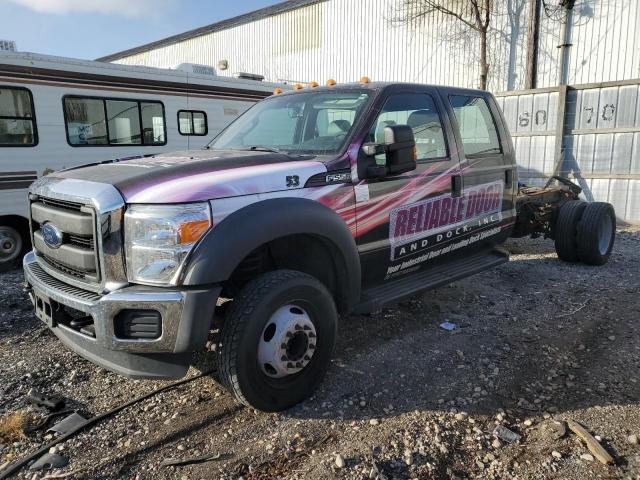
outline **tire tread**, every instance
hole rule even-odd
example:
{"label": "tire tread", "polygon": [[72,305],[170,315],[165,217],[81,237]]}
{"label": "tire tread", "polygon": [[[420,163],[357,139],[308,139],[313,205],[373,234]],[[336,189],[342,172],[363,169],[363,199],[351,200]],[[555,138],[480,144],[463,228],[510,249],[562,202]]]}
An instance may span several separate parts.
{"label": "tire tread", "polygon": [[577,249],[577,225],[588,203],[581,200],[570,201],[562,205],[555,225],[554,234],[555,249],[558,256],[561,260],[569,262],[577,262],[579,259]]}
{"label": "tire tread", "polygon": [[261,275],[247,283],[233,301],[227,313],[221,334],[222,347],[220,351],[220,358],[218,364],[220,375],[220,380],[225,388],[232,393],[237,400],[248,407],[252,407],[251,403],[246,399],[239,385],[237,370],[239,337],[252,317],[253,313],[263,297],[275,286],[297,278],[301,278],[317,280],[309,275],[295,270],[275,270]]}
{"label": "tire tread", "polygon": [[[603,265],[608,261],[609,255],[615,239],[615,214],[610,203],[603,202],[594,202],[588,204],[577,226],[577,254],[581,261],[590,265]],[[609,251],[604,255],[600,254],[599,249],[599,240],[598,229],[602,216],[613,214],[613,224],[614,232]]]}

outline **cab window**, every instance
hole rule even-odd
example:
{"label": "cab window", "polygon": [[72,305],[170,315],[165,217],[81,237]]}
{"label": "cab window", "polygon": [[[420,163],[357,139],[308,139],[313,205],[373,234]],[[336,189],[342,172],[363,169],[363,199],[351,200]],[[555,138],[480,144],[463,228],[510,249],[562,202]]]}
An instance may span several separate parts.
{"label": "cab window", "polygon": [[21,146],[35,146],[37,143],[37,135],[33,105],[33,100],[31,92],[25,88],[7,87],[0,87],[0,146],[8,146],[12,147]]}
{"label": "cab window", "polygon": [[485,99],[477,96],[461,95],[453,95],[449,97],[459,126],[461,139],[463,144],[464,152],[466,156],[479,156],[500,153],[501,149],[498,135],[494,120]]}
{"label": "cab window", "polygon": [[445,157],[448,155],[441,119],[432,97],[428,94],[422,93],[404,93],[392,95],[388,98],[370,131],[370,141],[376,143],[384,143],[384,127],[394,125],[407,125],[412,128],[416,144],[417,160],[427,161],[433,159]]}

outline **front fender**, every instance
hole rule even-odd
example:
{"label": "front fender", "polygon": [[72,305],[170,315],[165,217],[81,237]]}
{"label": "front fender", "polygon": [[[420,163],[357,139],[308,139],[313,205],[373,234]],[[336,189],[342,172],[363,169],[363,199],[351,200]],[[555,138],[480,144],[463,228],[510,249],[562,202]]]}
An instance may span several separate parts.
{"label": "front fender", "polygon": [[355,240],[344,220],[331,209],[313,200],[289,197],[263,200],[240,209],[231,214],[207,233],[193,250],[183,272],[182,284],[191,286],[218,283],[229,279],[236,268],[247,255],[260,246],[275,239],[296,234],[308,234],[317,236],[333,244],[341,256],[340,265],[344,265],[344,278],[340,282],[347,290],[344,294],[350,308],[360,299],[361,271],[359,256]]}

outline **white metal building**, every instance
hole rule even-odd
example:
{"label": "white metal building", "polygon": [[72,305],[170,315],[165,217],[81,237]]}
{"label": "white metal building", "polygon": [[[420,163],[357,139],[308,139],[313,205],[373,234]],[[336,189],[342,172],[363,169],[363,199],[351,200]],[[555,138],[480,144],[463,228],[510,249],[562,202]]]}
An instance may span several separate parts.
{"label": "white metal building", "polygon": [[[217,73],[224,75],[239,71],[261,73],[269,80],[322,81],[332,78],[340,82],[357,80],[364,74],[375,80],[392,81],[396,80],[473,87],[478,85],[478,51],[476,38],[456,34],[455,21],[439,12],[404,25],[398,22],[402,0],[291,0],[260,10],[99,59],[113,62],[166,68],[185,62],[213,65],[225,60],[229,69]],[[558,0],[539,0],[540,15],[536,87],[547,87],[559,84],[561,44],[567,43],[567,84],[578,84],[640,78],[640,0],[577,0],[570,16],[566,36],[562,39],[563,22],[542,7],[546,4],[558,4]],[[496,12],[492,20],[489,58],[491,66],[489,87],[493,92],[524,88],[530,4],[531,0],[495,0]]]}
{"label": "white metal building", "polygon": [[[514,138],[521,180],[538,184],[555,171],[579,181],[588,199],[613,202],[619,219],[640,222],[640,0],[576,0],[568,15],[557,14],[560,0],[494,0],[495,10],[490,27],[488,88],[497,93]],[[404,0],[293,0],[99,59],[126,64],[165,67],[187,62],[216,66],[220,76],[242,71],[260,73],[270,80],[351,82],[367,74],[372,80],[403,81],[471,87],[479,86],[478,43],[476,34],[464,33],[453,19],[438,12],[410,22],[397,22]],[[527,70],[527,56],[533,50],[535,60]],[[536,86],[536,90],[522,91],[527,86]]]}

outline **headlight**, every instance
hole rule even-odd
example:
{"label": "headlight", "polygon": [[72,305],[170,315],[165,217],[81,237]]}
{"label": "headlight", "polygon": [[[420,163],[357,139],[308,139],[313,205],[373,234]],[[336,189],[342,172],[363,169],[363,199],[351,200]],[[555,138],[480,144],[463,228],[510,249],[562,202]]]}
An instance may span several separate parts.
{"label": "headlight", "polygon": [[125,237],[127,274],[130,282],[159,285],[174,284],[186,257],[194,245],[211,226],[210,208],[208,202],[176,205],[132,205],[128,207],[125,216]]}

